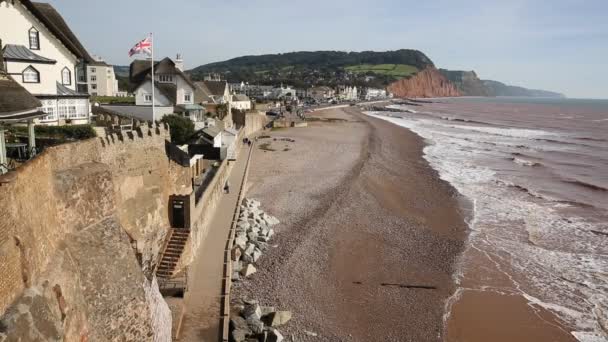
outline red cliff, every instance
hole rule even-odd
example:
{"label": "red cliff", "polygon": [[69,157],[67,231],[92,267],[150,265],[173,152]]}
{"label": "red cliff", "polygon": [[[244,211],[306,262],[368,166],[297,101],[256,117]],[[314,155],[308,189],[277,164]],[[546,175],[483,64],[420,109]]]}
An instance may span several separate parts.
{"label": "red cliff", "polygon": [[428,67],[412,77],[406,79],[402,79],[391,84],[388,87],[389,92],[393,93],[397,97],[407,98],[420,97],[450,97],[461,96],[455,85],[450,81],[434,67]]}

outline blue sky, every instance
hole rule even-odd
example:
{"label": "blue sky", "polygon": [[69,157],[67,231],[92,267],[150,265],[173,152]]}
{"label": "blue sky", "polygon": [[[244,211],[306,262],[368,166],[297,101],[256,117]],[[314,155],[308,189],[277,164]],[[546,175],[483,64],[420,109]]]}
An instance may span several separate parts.
{"label": "blue sky", "polygon": [[319,0],[297,1],[273,0],[176,0],[170,1],[148,0],[111,0],[99,1],[77,0],[49,0],[62,14],[91,53],[101,55],[111,64],[124,65],[131,63],[126,52],[149,32],[155,32],[155,56],[172,56],[181,51],[187,68],[244,55],[310,50],[379,51],[406,48],[419,49],[428,55],[438,67],[459,70],[475,70],[481,78],[498,80],[506,83],[561,92],[570,97],[608,98],[608,0],[514,0],[510,1],[478,0],[447,0],[415,1],[393,0]]}

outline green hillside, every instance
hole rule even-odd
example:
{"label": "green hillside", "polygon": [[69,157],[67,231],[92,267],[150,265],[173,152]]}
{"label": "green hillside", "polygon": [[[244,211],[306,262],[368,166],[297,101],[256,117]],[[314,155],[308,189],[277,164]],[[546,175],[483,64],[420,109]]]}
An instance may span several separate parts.
{"label": "green hillside", "polygon": [[327,51],[299,52],[253,56],[244,56],[225,61],[200,66],[188,71],[193,79],[201,79],[208,74],[213,73],[219,74],[230,82],[239,82],[243,81],[251,83],[270,84],[284,83],[298,87],[316,85],[335,85],[339,84],[383,87],[401,78],[409,76],[429,66],[434,66],[433,62],[423,53],[417,50],[403,50],[376,52],[372,51],[356,52]]}
{"label": "green hillside", "polygon": [[415,66],[408,65],[404,64],[380,64],[376,65],[368,64],[360,64],[362,65],[348,66],[343,69],[355,73],[372,74],[392,76],[400,78],[411,76],[419,71]]}

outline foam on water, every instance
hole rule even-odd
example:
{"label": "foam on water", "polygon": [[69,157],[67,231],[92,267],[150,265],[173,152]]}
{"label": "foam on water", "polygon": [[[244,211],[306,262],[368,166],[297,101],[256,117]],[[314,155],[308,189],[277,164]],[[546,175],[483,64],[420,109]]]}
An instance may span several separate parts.
{"label": "foam on water", "polygon": [[[464,290],[486,290],[520,294],[530,302],[553,312],[575,330],[573,334],[579,341],[590,342],[607,341],[608,313],[608,245],[604,236],[600,237],[593,232],[608,232],[605,224],[590,221],[582,217],[564,215],[561,210],[565,205],[531,190],[514,187],[511,179],[506,179],[489,165],[488,158],[502,158],[518,146],[524,145],[542,149],[542,143],[533,139],[552,137],[552,133],[539,130],[468,126],[408,115],[404,117],[386,116],[378,112],[368,112],[367,114],[412,130],[429,142],[424,149],[424,156],[431,166],[438,171],[441,178],[450,183],[474,204],[473,218],[469,224],[471,231],[466,245],[482,252],[510,282],[501,288],[493,288],[484,284],[476,284],[477,288],[459,288],[446,305],[448,314],[451,305]],[[466,251],[455,274],[456,284],[460,284],[467,271]],[[518,158],[515,162],[530,167],[532,162]],[[486,145],[493,142],[497,147],[488,151]]]}

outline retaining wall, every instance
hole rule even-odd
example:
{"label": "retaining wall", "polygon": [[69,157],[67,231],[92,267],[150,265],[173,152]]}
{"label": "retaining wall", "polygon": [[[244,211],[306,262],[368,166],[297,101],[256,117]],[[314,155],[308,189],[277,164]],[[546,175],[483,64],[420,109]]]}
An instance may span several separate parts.
{"label": "retaining wall", "polygon": [[0,304],[0,315],[5,328],[0,337],[34,336],[40,340],[89,341],[114,341],[125,340],[170,341],[171,317],[166,303],[158,300],[160,294],[151,273],[169,226],[167,206],[170,194],[190,193],[190,168],[177,165],[166,156],[165,145],[170,137],[168,128],[144,126],[138,131],[52,147],[16,170],[0,178]]}

